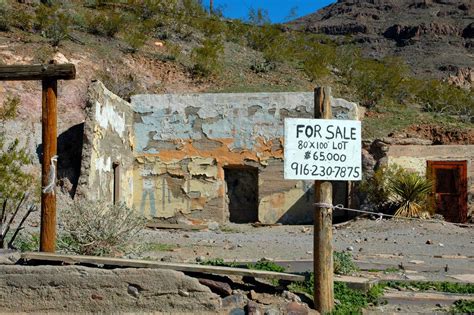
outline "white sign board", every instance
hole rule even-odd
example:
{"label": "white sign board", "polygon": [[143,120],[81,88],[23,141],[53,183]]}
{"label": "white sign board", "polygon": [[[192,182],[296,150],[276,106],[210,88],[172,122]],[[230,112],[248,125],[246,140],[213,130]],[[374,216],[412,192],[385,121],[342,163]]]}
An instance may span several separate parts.
{"label": "white sign board", "polygon": [[361,156],[361,122],[354,120],[301,119],[297,118],[285,119],[284,160],[284,178],[288,179],[357,181],[362,179]]}

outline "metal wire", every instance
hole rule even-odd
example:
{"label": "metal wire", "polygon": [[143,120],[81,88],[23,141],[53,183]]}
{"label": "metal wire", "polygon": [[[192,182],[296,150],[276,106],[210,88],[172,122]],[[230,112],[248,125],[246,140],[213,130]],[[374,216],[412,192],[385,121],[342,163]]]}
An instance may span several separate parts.
{"label": "metal wire", "polygon": [[[438,223],[442,222],[438,220],[433,220],[417,218],[409,217],[403,217],[392,215],[380,213],[373,212],[364,210],[348,208],[345,207],[341,204],[335,205],[324,203],[317,203],[313,204],[317,207],[324,208],[329,208],[348,211],[373,215],[379,216],[378,217],[376,221],[379,222],[385,217],[400,219],[410,220],[424,222],[428,222]],[[473,227],[474,225],[474,224],[464,223],[456,223],[448,222],[451,224],[461,226],[466,226]]]}

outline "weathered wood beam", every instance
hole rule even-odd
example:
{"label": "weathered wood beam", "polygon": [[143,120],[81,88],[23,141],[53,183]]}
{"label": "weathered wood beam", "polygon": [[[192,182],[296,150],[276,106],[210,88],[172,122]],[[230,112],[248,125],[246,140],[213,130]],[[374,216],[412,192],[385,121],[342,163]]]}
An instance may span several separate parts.
{"label": "weathered wood beam", "polygon": [[70,80],[75,79],[76,74],[76,70],[74,64],[44,64],[40,65],[0,65],[0,81],[9,81],[32,80]]}
{"label": "weathered wood beam", "polygon": [[168,269],[185,272],[189,272],[213,274],[247,276],[258,278],[279,279],[291,281],[304,281],[306,277],[299,275],[267,271],[215,266],[202,265],[179,263],[171,263],[155,261],[130,259],[114,258],[90,256],[56,254],[50,253],[26,252],[22,254],[22,259],[29,260],[49,261],[55,263],[78,264],[82,263],[100,265],[105,265],[121,267],[142,268],[147,268]]}

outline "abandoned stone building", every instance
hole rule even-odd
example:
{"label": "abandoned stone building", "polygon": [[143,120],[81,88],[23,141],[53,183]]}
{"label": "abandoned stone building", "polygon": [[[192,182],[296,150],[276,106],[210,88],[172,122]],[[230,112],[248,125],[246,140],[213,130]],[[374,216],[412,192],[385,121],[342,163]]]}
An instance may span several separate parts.
{"label": "abandoned stone building", "polygon": [[[90,85],[81,162],[81,171],[76,192],[94,200],[121,201],[147,217],[163,219],[184,216],[191,219],[241,223],[250,222],[297,224],[312,222],[314,196],[311,181],[283,179],[283,127],[285,118],[312,118],[314,110],[314,93],[189,94],[133,95],[130,104],[110,92],[99,81]],[[391,145],[383,157],[390,163],[397,163],[424,173],[429,169],[433,169],[438,179],[453,175],[453,183],[461,182],[459,200],[466,199],[460,210],[462,214],[455,220],[462,220],[467,214],[467,197],[469,189],[470,208],[472,212],[474,190],[472,162],[474,155],[473,146],[459,146],[451,148],[428,146],[418,147]],[[356,104],[340,99],[332,99],[332,106],[334,119],[359,119],[361,115]],[[333,194],[334,204],[354,205],[350,182],[334,182]],[[451,188],[436,183],[436,193],[445,202],[451,202],[454,195],[446,195]],[[446,160],[461,161],[459,174],[437,162]]]}

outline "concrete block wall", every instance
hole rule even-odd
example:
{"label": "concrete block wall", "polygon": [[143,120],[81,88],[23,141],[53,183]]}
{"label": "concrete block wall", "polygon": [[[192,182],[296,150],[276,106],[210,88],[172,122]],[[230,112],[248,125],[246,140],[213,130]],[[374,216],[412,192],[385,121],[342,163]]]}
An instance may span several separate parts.
{"label": "concrete block wall", "polygon": [[[312,184],[301,181],[288,181],[283,179],[283,153],[284,117],[313,118],[314,104],[314,93],[250,93],[246,94],[199,94],[141,95],[133,96],[131,101],[134,114],[134,152],[135,160],[133,180],[133,206],[146,216],[167,218],[182,214],[192,218],[209,219],[224,222],[229,221],[228,192],[225,177],[225,168],[250,167],[258,169],[258,220],[263,223],[311,223],[313,198]],[[341,119],[357,119],[359,114],[356,105],[340,99],[333,99],[333,117]]]}
{"label": "concrete block wall", "polygon": [[78,186],[77,195],[86,197],[91,200],[98,200],[113,203],[114,189],[114,163],[118,163],[120,175],[120,201],[132,207],[133,187],[133,141],[132,136],[133,112],[129,103],[107,90],[103,84],[97,81],[92,83],[89,87],[86,111],[86,119],[84,125],[84,142],[82,154],[81,173]]}
{"label": "concrete block wall", "polygon": [[387,153],[388,160],[388,164],[398,164],[406,169],[418,172],[421,176],[426,176],[427,170],[427,161],[467,161],[468,193],[468,215],[473,214],[474,210],[474,145],[391,145]]}

